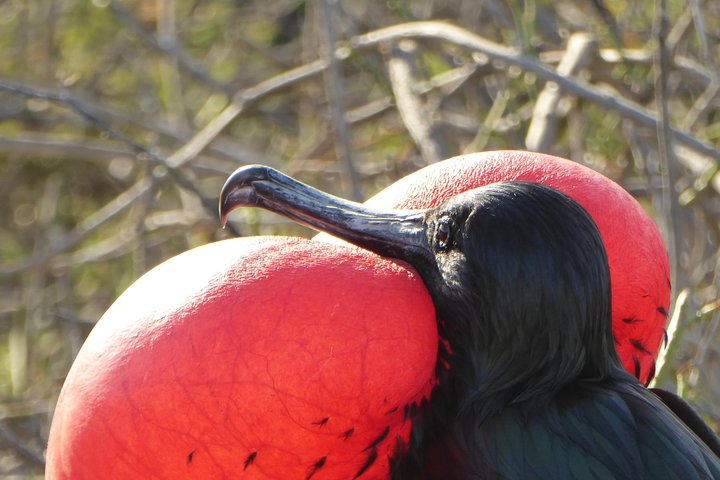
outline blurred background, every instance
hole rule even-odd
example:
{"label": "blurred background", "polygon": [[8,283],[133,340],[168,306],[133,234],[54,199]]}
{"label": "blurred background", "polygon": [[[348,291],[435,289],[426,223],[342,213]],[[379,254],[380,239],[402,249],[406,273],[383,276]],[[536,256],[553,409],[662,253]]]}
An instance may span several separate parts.
{"label": "blurred background", "polygon": [[[335,195],[362,200],[416,169],[449,156],[484,150],[531,149],[564,156],[606,174],[634,195],[656,220],[665,237],[673,269],[673,312],[678,325],[657,384],[681,393],[717,431],[720,427],[720,250],[720,152],[720,3],[715,0],[374,0],[368,1],[298,0],[4,0],[0,4],[0,476],[4,478],[42,478],[46,440],[54,405],[66,374],[86,335],[116,297],[146,270],[187,249],[233,235],[279,234],[312,235],[281,217],[249,209],[233,215],[232,229],[221,231],[216,214],[217,194],[227,175],[240,165],[263,162]],[[445,22],[413,24],[420,19]]]}

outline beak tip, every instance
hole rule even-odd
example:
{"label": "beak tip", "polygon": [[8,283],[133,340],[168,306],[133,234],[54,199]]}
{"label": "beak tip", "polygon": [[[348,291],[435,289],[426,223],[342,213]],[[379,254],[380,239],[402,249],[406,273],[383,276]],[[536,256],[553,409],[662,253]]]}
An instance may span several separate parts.
{"label": "beak tip", "polygon": [[255,192],[252,186],[254,182],[259,181],[266,180],[273,175],[274,170],[269,167],[258,165],[249,165],[238,168],[230,175],[223,186],[221,190],[219,201],[218,212],[222,228],[227,226],[229,213],[236,208],[242,206],[256,206],[258,202]]}

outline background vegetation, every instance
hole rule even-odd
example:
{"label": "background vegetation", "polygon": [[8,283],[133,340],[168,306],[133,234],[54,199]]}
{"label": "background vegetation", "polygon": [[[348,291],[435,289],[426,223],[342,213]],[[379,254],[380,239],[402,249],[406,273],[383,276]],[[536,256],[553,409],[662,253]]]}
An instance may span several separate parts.
{"label": "background vegetation", "polygon": [[[215,197],[228,173],[244,163],[266,163],[337,195],[362,199],[423,165],[464,152],[500,149],[536,149],[570,158],[612,177],[639,199],[661,226],[669,249],[674,275],[675,314],[679,326],[659,382],[690,400],[717,430],[720,426],[720,305],[718,298],[720,227],[720,154],[716,149],[720,136],[720,3],[715,0],[384,0],[356,1],[241,0],[1,0],[0,9],[0,361],[0,476],[11,478],[42,477],[45,444],[54,405],[66,373],[86,335],[115,298],[146,270],[181,251],[234,234],[219,229]],[[288,233],[310,235],[284,219],[248,210],[234,216],[233,229],[242,234]],[[442,20],[448,23],[412,24],[416,20]]]}

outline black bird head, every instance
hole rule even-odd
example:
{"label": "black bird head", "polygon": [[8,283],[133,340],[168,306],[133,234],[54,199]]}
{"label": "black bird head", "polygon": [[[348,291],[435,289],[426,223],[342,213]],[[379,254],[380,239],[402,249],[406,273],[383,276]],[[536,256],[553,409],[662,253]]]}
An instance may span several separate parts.
{"label": "black bird head", "polygon": [[461,194],[430,210],[379,211],[320,192],[265,166],[248,166],[235,171],[222,189],[219,211],[224,224],[230,211],[239,206],[257,206],[279,213],[315,229],[325,231],[378,254],[407,262],[419,272],[433,299],[438,313],[440,333],[449,345],[449,383],[460,408],[473,408],[479,416],[489,414],[509,404],[542,403],[574,381],[601,380],[620,364],[614,345],[611,327],[611,292],[607,257],[598,229],[589,214],[570,197],[538,183],[516,182],[494,184]]}

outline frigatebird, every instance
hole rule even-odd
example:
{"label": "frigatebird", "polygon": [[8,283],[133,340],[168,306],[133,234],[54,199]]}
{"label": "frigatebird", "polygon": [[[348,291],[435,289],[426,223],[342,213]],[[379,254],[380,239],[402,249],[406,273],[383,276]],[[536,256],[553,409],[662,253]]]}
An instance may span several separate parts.
{"label": "frigatebird", "polygon": [[489,478],[720,478],[720,459],[654,395],[623,369],[612,338],[610,280],[606,253],[597,227],[584,209],[567,195],[537,183],[515,182],[496,184],[465,192],[430,210],[381,212],[325,194],[266,167],[252,166],[238,169],[227,181],[221,194],[221,216],[225,222],[230,211],[239,206],[257,206],[277,212],[313,228],[327,232],[383,256],[405,261],[420,273],[438,312],[438,328],[446,346],[438,360],[438,382],[428,402],[410,409],[414,427],[408,444],[398,444],[393,464],[392,478],[440,479]]}

